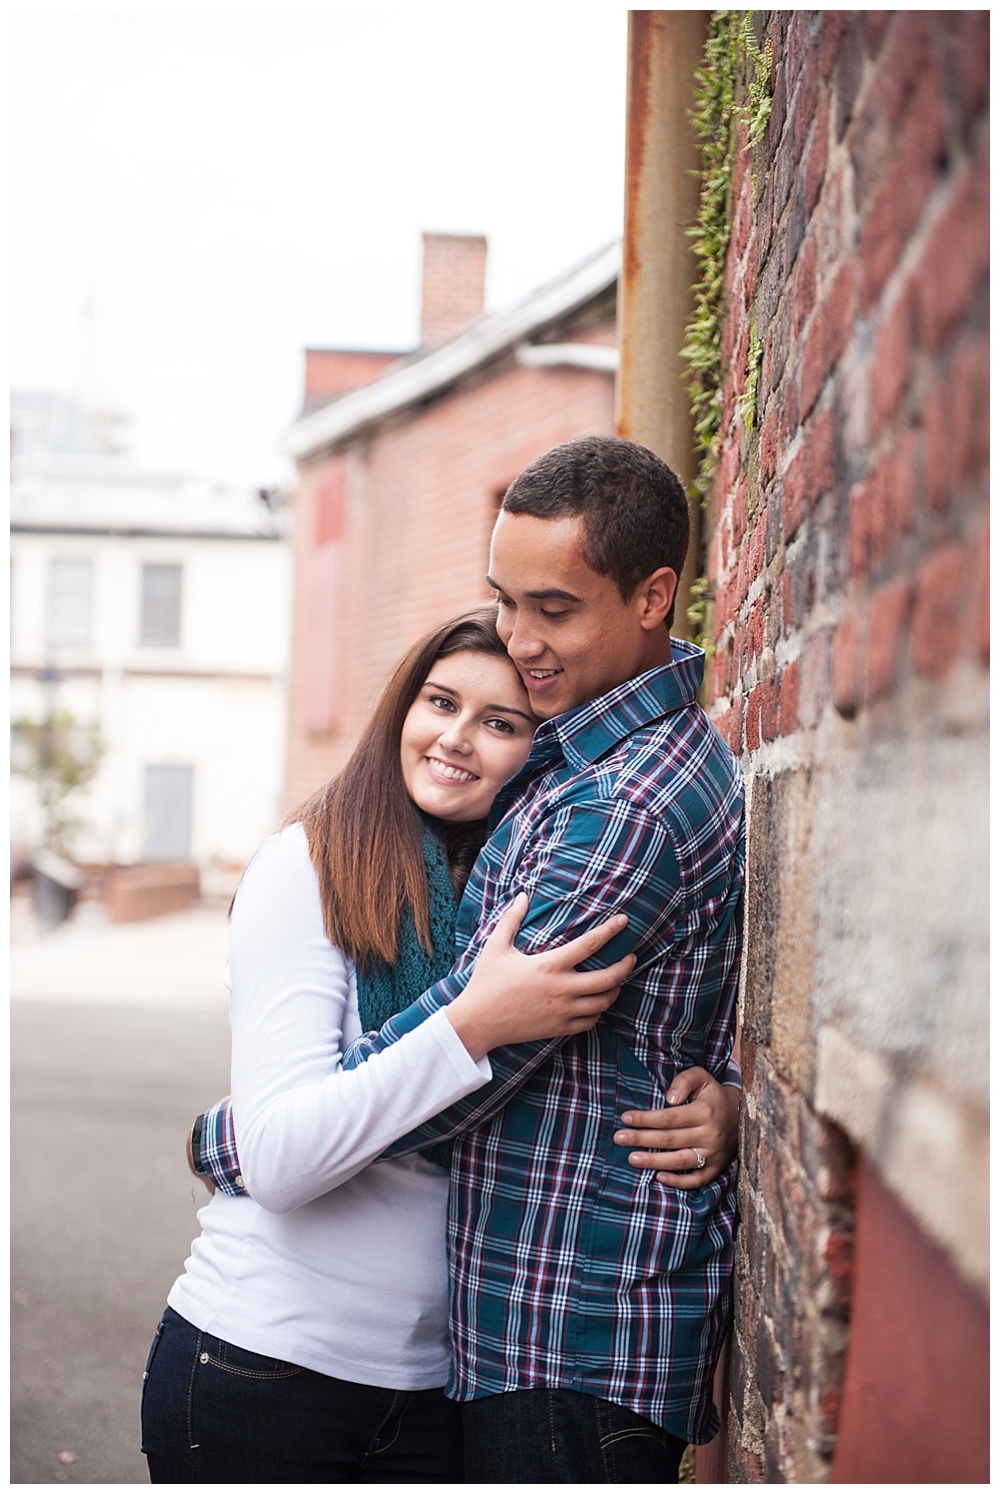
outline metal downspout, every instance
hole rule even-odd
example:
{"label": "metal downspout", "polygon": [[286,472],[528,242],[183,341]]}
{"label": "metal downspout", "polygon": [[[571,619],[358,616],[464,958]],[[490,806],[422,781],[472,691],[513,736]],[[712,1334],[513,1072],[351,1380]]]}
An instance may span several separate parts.
{"label": "metal downspout", "polygon": [[[650,448],[670,464],[690,493],[696,470],[692,422],[686,384],[686,367],[680,355],[692,309],[696,264],[685,229],[696,221],[699,199],[699,152],[688,112],[694,107],[694,69],[702,63],[710,11],[629,11],[628,81],[623,265],[618,294],[620,365],[616,394],[618,434]],[[687,619],[691,584],[702,569],[701,507],[691,501],[691,541],[678,592],[673,633],[687,638],[694,632]]]}

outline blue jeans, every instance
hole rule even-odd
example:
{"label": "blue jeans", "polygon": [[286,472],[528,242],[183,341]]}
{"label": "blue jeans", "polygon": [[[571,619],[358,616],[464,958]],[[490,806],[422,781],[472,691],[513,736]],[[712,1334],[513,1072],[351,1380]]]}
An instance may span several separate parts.
{"label": "blue jeans", "polygon": [[438,1389],[408,1392],[344,1381],[245,1350],[202,1332],[167,1306],[154,1338],[147,1364],[142,1397],[142,1444],[153,1483],[462,1482],[461,1413]]}
{"label": "blue jeans", "polygon": [[676,1483],[686,1443],[626,1407],[573,1390],[540,1388],[497,1394],[462,1404],[465,1443],[465,1480],[470,1483]]}

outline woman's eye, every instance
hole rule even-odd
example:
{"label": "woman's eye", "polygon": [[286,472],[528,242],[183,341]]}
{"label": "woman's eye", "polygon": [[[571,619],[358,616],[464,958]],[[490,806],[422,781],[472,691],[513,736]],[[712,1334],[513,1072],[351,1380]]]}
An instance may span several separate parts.
{"label": "woman's eye", "polygon": [[446,697],[435,696],[429,698],[429,702],[438,708],[453,712],[456,708],[454,702]]}
{"label": "woman's eye", "polygon": [[515,729],[511,723],[501,718],[489,718],[485,724],[505,734],[513,734]]}

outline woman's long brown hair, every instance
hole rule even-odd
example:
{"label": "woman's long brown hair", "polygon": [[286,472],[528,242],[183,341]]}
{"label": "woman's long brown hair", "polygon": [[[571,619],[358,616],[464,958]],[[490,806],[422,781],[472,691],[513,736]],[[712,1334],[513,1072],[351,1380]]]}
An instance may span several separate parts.
{"label": "woman's long brown hair", "polygon": [[404,783],[399,757],[403,722],[436,660],[463,650],[509,658],[496,630],[496,607],[485,606],[465,612],[429,632],[409,650],[388,682],[355,749],[344,768],[285,821],[303,823],[318,880],[325,927],[329,939],[365,969],[377,962],[396,963],[400,919],[407,905],[413,910],[417,933],[425,949],[432,953],[427,875],[422,850],[422,821]]}

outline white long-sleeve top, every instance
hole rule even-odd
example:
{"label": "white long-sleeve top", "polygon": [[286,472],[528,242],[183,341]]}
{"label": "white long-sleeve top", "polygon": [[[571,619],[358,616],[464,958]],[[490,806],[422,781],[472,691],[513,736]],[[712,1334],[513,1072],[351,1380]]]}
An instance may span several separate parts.
{"label": "white long-sleeve top", "polygon": [[198,1216],[202,1231],[167,1302],[196,1327],[245,1348],[347,1380],[411,1391],[445,1384],[449,1369],[445,1228],[448,1179],[444,1171],[419,1156],[374,1163],[389,1143],[490,1080],[489,1060],[473,1061],[442,1011],[356,1070],[342,1070],[341,1052],[360,1032],[353,963],[325,937],[317,880],[301,824],[266,840],[243,878],[233,909],[228,977],[231,992],[233,1116],[247,1198],[216,1194]]}

